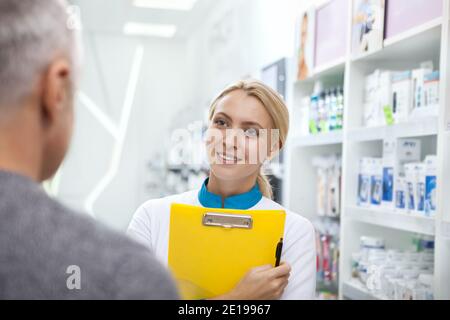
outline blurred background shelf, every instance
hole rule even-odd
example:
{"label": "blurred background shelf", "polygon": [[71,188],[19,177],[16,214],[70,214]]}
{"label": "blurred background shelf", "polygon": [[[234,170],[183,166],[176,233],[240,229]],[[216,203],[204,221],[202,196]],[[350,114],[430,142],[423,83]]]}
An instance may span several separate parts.
{"label": "blurred background shelf", "polygon": [[[303,81],[291,80],[289,101],[293,118],[299,120],[294,126],[294,132],[307,132],[305,122],[301,123],[301,115],[305,114],[302,108],[309,97],[311,102],[321,92],[329,92],[337,87],[344,88],[344,122],[342,131],[306,136],[294,136],[290,141],[286,155],[285,205],[314,222],[319,218],[317,202],[319,174],[314,171],[314,158],[333,154],[342,156],[342,194],[340,199],[339,280],[339,298],[367,300],[383,299],[372,294],[357,280],[352,279],[352,253],[358,252],[361,235],[386,239],[386,247],[398,250],[409,250],[412,236],[433,237],[436,244],[434,273],[442,273],[435,276],[435,298],[450,298],[450,289],[443,285],[447,278],[450,282],[450,272],[443,272],[450,261],[450,224],[444,221],[450,221],[450,189],[450,165],[444,160],[450,158],[450,115],[448,106],[450,102],[449,86],[450,70],[450,0],[442,0],[443,12],[438,17],[425,14],[413,24],[406,24],[392,32],[386,32],[382,49],[357,56],[352,54],[351,17],[354,9],[349,5],[347,26],[335,27],[341,31],[347,30],[345,59],[336,59],[328,56],[328,61],[321,60],[307,79]],[[425,156],[437,154],[438,163],[437,213],[435,218],[397,212],[383,208],[365,208],[356,206],[359,160],[363,157],[382,158],[384,139],[418,138],[422,146],[421,162]],[[381,127],[363,127],[366,77],[376,70],[413,70],[421,67],[423,62],[432,62],[434,70],[439,70],[441,75],[440,104],[437,110],[422,117],[410,116],[407,122]],[[434,0],[414,6],[440,7],[439,0]],[[316,26],[329,23],[316,20]],[[403,3],[397,2],[403,9],[408,10]],[[329,47],[321,45],[320,49],[325,51]],[[423,13],[417,8],[417,16]],[[343,38],[336,34],[336,38]]]}
{"label": "blurred background shelf", "polygon": [[391,126],[387,126],[367,128],[348,129],[347,136],[348,141],[359,142],[381,140],[388,138],[397,138],[420,137],[438,135],[438,119],[435,117],[427,117],[419,120],[396,124]]}
{"label": "blurred background shelf", "polygon": [[348,281],[343,284],[342,294],[345,299],[352,300],[387,300],[386,298],[374,295],[365,288],[360,281],[356,279],[353,279]]}
{"label": "blurred background shelf", "polygon": [[350,206],[346,208],[346,217],[353,220],[366,223],[380,226],[395,229],[411,232],[419,233],[427,235],[435,235],[435,219],[411,214],[403,213],[389,212],[389,210],[383,209],[373,209],[354,206],[355,207]]}
{"label": "blurred background shelf", "polygon": [[306,147],[317,146],[332,145],[341,144],[343,141],[343,131],[337,131],[333,132],[311,135],[305,136],[299,136],[292,139],[291,143],[293,147]]}

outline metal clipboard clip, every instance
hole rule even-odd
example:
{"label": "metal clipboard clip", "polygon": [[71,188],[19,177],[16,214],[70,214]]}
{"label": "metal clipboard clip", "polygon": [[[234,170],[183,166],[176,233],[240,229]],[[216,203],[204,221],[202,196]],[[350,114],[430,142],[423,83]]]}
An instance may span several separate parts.
{"label": "metal clipboard clip", "polygon": [[205,213],[203,216],[202,222],[204,226],[219,227],[230,229],[235,228],[248,229],[252,229],[253,225],[253,220],[252,216],[246,215],[234,215],[230,214],[210,213]]}

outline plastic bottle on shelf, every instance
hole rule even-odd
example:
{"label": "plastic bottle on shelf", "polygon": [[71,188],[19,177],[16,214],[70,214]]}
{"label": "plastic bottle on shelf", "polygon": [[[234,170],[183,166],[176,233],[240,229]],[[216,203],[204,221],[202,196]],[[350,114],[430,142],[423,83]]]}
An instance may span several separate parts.
{"label": "plastic bottle on shelf", "polygon": [[343,89],[340,87],[337,88],[336,103],[336,130],[342,130],[343,128],[344,107],[344,102]]}
{"label": "plastic bottle on shelf", "polygon": [[331,90],[326,90],[325,93],[325,116],[326,121],[325,124],[325,130],[326,132],[330,131],[330,122],[331,110],[332,106],[331,105]]}
{"label": "plastic bottle on shelf", "polygon": [[337,89],[333,89],[335,90],[330,90],[330,100],[329,119],[329,130],[332,131],[336,130],[337,128]]}
{"label": "plastic bottle on shelf", "polygon": [[325,101],[325,97],[326,97],[324,92],[322,92],[321,94],[320,92],[318,103],[318,112],[319,126],[319,130],[317,130],[321,133],[328,131],[327,128],[326,106]]}
{"label": "plastic bottle on shelf", "polygon": [[319,100],[319,96],[317,95],[313,95],[311,96],[310,105],[310,117],[309,130],[311,134],[317,134],[319,129],[319,122],[320,120],[318,106]]}

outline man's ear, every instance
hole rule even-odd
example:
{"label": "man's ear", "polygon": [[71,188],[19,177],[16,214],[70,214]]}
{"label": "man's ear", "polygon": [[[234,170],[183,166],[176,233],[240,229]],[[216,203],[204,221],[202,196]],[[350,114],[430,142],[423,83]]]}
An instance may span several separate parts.
{"label": "man's ear", "polygon": [[67,98],[69,85],[70,65],[66,58],[58,58],[50,64],[42,80],[42,95],[41,112],[44,125],[52,124],[54,120]]}

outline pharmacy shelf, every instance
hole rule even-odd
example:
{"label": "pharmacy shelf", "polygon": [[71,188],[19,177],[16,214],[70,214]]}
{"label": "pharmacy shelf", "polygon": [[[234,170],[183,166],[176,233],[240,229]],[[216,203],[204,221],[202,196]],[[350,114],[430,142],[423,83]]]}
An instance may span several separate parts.
{"label": "pharmacy shelf", "polygon": [[[383,49],[377,51],[363,54],[356,57],[352,57],[351,62],[358,62],[385,61],[388,60],[402,60],[410,58],[413,58],[417,61],[421,61],[428,60],[430,52],[439,52],[441,43],[442,17],[422,25],[396,36],[385,40]],[[414,56],[410,54],[414,52]]]}
{"label": "pharmacy shelf", "polygon": [[[313,220],[317,217],[316,191],[317,175],[312,170],[312,159],[337,153],[342,154],[342,181],[340,233],[339,296],[354,299],[375,299],[362,285],[346,282],[351,279],[351,255],[359,249],[359,238],[364,235],[383,238],[394,247],[400,249],[407,248],[410,243],[410,235],[417,233],[434,236],[436,242],[435,261],[435,271],[443,279],[450,279],[450,217],[447,213],[450,207],[450,167],[447,163],[450,155],[450,67],[450,0],[443,0],[444,6],[442,18],[433,20],[394,37],[384,40],[383,49],[356,57],[351,55],[352,39],[351,33],[347,37],[347,50],[346,57],[316,68],[310,78],[304,81],[290,81],[293,105],[298,105],[312,93],[316,81],[321,81],[323,87],[334,86],[343,82],[344,94],[344,127],[343,132],[320,135],[293,137],[288,145],[285,176],[286,204],[292,211],[306,213],[308,219]],[[359,159],[365,156],[380,156],[382,152],[382,141],[387,138],[421,138],[425,147],[423,156],[436,152],[438,165],[438,187],[436,191],[437,211],[435,219],[387,210],[357,207],[355,201],[357,182],[355,178]],[[369,128],[360,128],[363,118],[364,82],[367,75],[378,69],[391,70],[411,70],[419,67],[422,62],[432,60],[435,68],[440,71],[440,104],[435,117],[419,118],[412,118],[407,122],[388,126]],[[444,280],[440,282],[435,278],[435,295],[437,299],[450,299],[450,291]],[[300,121],[294,125],[293,132],[300,132]],[[352,31],[352,20],[348,19],[347,33]],[[349,8],[349,18],[353,9]]]}
{"label": "pharmacy shelf", "polygon": [[389,126],[362,128],[349,129],[347,132],[347,137],[348,141],[357,142],[372,141],[383,140],[387,138],[398,138],[419,137],[437,135],[438,133],[438,119],[435,117],[430,117],[419,120],[397,124]]}
{"label": "pharmacy shelf", "polygon": [[341,58],[322,66],[316,67],[310,77],[304,80],[297,80],[294,85],[311,84],[318,80],[325,79],[334,79],[343,78],[345,72],[346,58]]}
{"label": "pharmacy shelf", "polygon": [[346,207],[345,215],[351,220],[399,230],[429,235],[435,236],[435,219],[411,214],[393,212],[388,209],[370,208],[366,208],[355,206]]}
{"label": "pharmacy shelf", "polygon": [[296,147],[309,147],[318,146],[331,145],[342,144],[343,140],[343,131],[337,131],[333,132],[312,135],[295,137],[291,141],[291,146]]}
{"label": "pharmacy shelf", "polygon": [[358,279],[353,279],[348,281],[343,284],[342,293],[343,297],[350,300],[387,300],[386,298],[379,296],[375,295],[368,291]]}
{"label": "pharmacy shelf", "polygon": [[314,73],[313,77],[318,78],[330,75],[336,75],[343,74],[345,70],[345,65],[346,61],[345,56],[344,58],[338,59],[328,64],[321,66],[319,66],[314,69]]}

